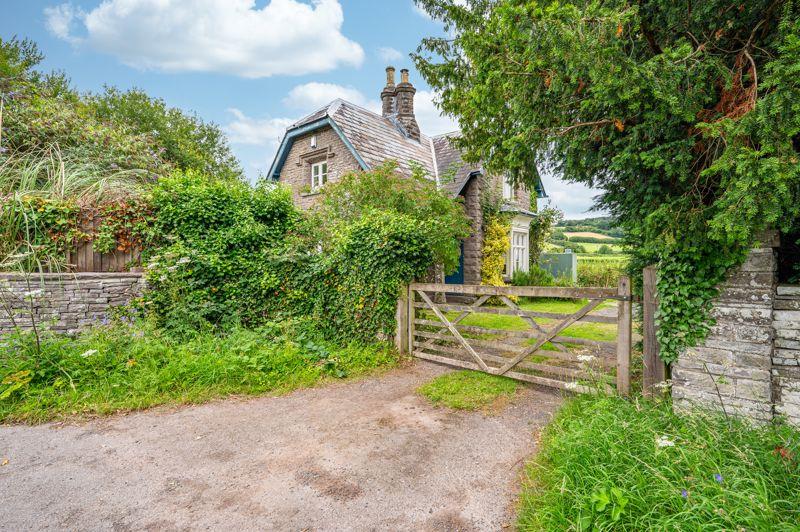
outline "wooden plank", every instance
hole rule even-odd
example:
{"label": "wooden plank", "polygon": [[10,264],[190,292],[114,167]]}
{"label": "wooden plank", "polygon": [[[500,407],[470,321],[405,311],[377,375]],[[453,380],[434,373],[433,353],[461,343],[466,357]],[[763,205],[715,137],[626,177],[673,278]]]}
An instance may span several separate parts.
{"label": "wooden plank", "polygon": [[619,278],[618,290],[618,294],[621,299],[618,305],[617,358],[617,392],[623,396],[628,396],[630,392],[630,365],[632,333],[632,319],[631,314],[632,310],[632,306],[630,298],[631,294],[631,287],[630,280],[626,275]]}
{"label": "wooden plank", "polygon": [[[538,338],[536,343],[528,349],[531,353],[537,351],[543,344],[548,342],[560,332],[576,322],[576,321],[599,305],[603,301],[599,299],[592,300],[569,318],[565,320],[554,328],[549,330],[546,335]],[[527,356],[524,353],[517,355],[500,369],[498,374],[503,374],[509,371],[517,363]]]}
{"label": "wooden plank", "polygon": [[456,294],[489,295],[498,296],[549,297],[572,299],[618,299],[617,291],[611,288],[587,287],[589,288],[556,287],[506,286],[499,287],[483,285],[456,285],[429,283],[414,283],[410,286],[415,290],[427,292],[442,292]]}
{"label": "wooden plank", "polygon": [[408,296],[408,291],[406,289],[402,291],[401,295],[398,299],[396,307],[396,316],[395,314],[396,325],[394,341],[395,347],[399,353],[406,354],[410,352],[409,346],[408,325],[409,314],[408,313],[408,303],[406,299]]}
{"label": "wooden plank", "polygon": [[656,336],[655,315],[657,307],[657,272],[655,266],[649,266],[643,269],[643,301],[642,305],[643,315],[642,329],[643,333],[643,395],[647,397],[655,396],[655,385],[666,380],[666,370],[664,362],[660,359],[658,342]]}
{"label": "wooden plank", "polygon": [[92,265],[93,271],[108,271],[103,268],[103,258],[101,254],[95,251],[94,246],[94,236],[99,228],[101,222],[97,217],[93,218],[91,223],[92,231],[92,238],[89,242],[89,246],[91,250],[92,256]]}
{"label": "wooden plank", "polygon": [[[586,386],[580,384],[562,381],[554,379],[516,372],[509,372],[503,376],[518,380],[549,387],[553,387],[568,391],[580,393],[597,394],[599,390]],[[480,370],[478,365],[473,363],[439,356],[419,351],[414,351],[414,355],[420,358],[439,363],[473,370]]]}
{"label": "wooden plank", "polygon": [[[471,314],[471,309],[479,307],[492,296],[484,295],[474,301],[469,307],[453,320],[452,319],[451,324],[455,325],[464,319]],[[419,305],[425,308],[426,304],[421,302],[414,305]],[[437,304],[441,308],[442,304]]]}
{"label": "wooden plank", "polygon": [[[578,356],[585,355],[591,356],[598,360],[602,360],[601,364],[608,367],[616,367],[616,361],[615,353],[590,347],[589,349],[577,351],[556,351],[541,349],[531,354],[550,357],[568,361],[579,361]],[[496,340],[481,340],[469,338],[470,345],[487,349],[491,351],[517,354],[526,350],[528,346],[504,343]],[[417,330],[415,334],[415,338],[423,338],[431,340],[447,341],[453,343],[457,343],[456,339],[450,335]],[[434,345],[434,342],[426,342],[422,347],[426,347],[429,345]]]}
{"label": "wooden plank", "polygon": [[[478,314],[482,313],[486,314],[519,316],[524,319],[529,318],[564,319],[570,316],[570,314],[565,314],[530,311],[522,309],[514,310],[510,308],[486,307],[474,308],[471,306],[456,304],[438,304],[439,309],[447,311],[461,311],[469,313]],[[617,316],[603,316],[588,314],[578,321],[587,322],[613,324],[617,323]],[[424,303],[416,303],[417,308],[425,308]]]}
{"label": "wooden plank", "polygon": [[413,351],[412,350],[411,343],[413,341],[415,332],[416,311],[413,305],[415,297],[415,292],[411,288],[410,285],[407,289],[407,304],[408,326],[408,338],[409,352]]}
{"label": "wooden plank", "polygon": [[490,372],[489,368],[476,352],[472,348],[461,335],[458,331],[438,309],[434,303],[430,299],[425,292],[417,291],[424,300],[455,337],[459,339],[460,342],[469,353],[475,360],[483,371]]}
{"label": "wooden plank", "polygon": [[[533,337],[531,330],[524,331],[488,328],[459,324],[455,327],[460,331],[481,334],[492,334],[503,335],[508,337],[531,338]],[[557,335],[550,341],[603,348],[616,352],[617,343],[613,342],[594,340]],[[415,324],[437,327],[443,327],[443,324],[437,321],[418,318],[414,320]]]}
{"label": "wooden plank", "polygon": [[[594,378],[602,375],[610,379],[614,379],[610,375],[602,371],[588,372],[583,369],[565,366],[551,365],[544,362],[535,362],[524,360],[514,367],[546,372],[553,374],[578,378]],[[413,346],[416,350],[433,351],[460,356],[464,358],[468,358],[462,349],[451,346],[438,345],[428,346],[423,349],[423,342],[413,342]],[[498,364],[503,364],[509,359],[502,355],[478,351],[482,358]],[[578,362],[574,357],[569,362]],[[560,355],[564,353],[557,352],[549,352]],[[563,360],[562,358],[556,357],[552,357],[557,360]]]}

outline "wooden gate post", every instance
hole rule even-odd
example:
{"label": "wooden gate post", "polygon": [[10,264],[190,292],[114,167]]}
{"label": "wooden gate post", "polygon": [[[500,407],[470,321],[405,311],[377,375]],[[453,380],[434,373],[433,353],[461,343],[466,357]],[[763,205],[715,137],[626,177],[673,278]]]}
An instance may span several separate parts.
{"label": "wooden gate post", "polygon": [[656,338],[655,315],[658,303],[656,286],[657,276],[656,267],[651,265],[643,269],[643,321],[642,325],[643,339],[643,396],[648,397],[656,396],[654,385],[666,380],[666,366],[659,356],[659,346]]}
{"label": "wooden gate post", "polygon": [[409,354],[412,350],[413,346],[411,342],[413,341],[409,336],[409,318],[410,320],[409,311],[410,306],[408,301],[409,291],[405,286],[400,292],[397,303],[396,312],[396,328],[394,340],[395,346],[398,352],[402,354]]}
{"label": "wooden gate post", "polygon": [[630,367],[632,332],[632,318],[631,285],[629,277],[623,276],[619,278],[618,291],[618,296],[620,296],[618,303],[617,354],[617,374],[616,378],[618,395],[628,396],[630,392]]}

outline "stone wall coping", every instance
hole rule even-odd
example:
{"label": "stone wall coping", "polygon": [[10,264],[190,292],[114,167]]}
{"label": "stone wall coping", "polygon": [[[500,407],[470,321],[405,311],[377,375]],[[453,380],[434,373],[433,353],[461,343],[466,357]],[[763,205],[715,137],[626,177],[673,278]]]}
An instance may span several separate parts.
{"label": "stone wall coping", "polygon": [[24,280],[28,278],[32,280],[72,280],[111,279],[127,278],[134,279],[141,279],[144,273],[138,272],[77,272],[71,273],[67,272],[59,273],[48,273],[24,274],[13,272],[0,272],[0,279],[7,280]]}

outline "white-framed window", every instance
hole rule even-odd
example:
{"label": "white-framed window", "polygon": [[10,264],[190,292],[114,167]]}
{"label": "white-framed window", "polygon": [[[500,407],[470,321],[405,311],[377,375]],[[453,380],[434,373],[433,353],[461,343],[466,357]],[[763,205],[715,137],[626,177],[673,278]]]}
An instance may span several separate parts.
{"label": "white-framed window", "polygon": [[502,193],[503,195],[503,199],[508,200],[515,200],[515,187],[511,184],[510,176],[506,174],[503,177],[503,188]]}
{"label": "white-framed window", "polygon": [[318,190],[320,188],[328,181],[328,169],[327,160],[311,164],[311,187],[312,191]]}
{"label": "white-framed window", "polygon": [[508,258],[507,271],[507,276],[513,276],[514,272],[519,271],[527,272],[529,269],[529,236],[528,232],[515,229],[512,229],[510,237],[511,241],[511,245]]}

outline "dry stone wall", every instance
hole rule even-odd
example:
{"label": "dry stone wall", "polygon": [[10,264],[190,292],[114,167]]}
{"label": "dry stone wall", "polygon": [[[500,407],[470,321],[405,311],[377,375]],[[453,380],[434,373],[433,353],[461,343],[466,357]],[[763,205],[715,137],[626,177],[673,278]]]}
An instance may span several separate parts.
{"label": "dry stone wall", "polygon": [[775,330],[774,351],[772,360],[773,396],[776,414],[784,416],[792,423],[800,425],[800,285],[779,285],[776,291],[773,314],[773,325]]}
{"label": "dry stone wall", "polygon": [[25,330],[31,328],[31,305],[37,325],[45,327],[55,332],[72,334],[93,324],[100,323],[108,314],[110,308],[126,304],[132,299],[141,295],[145,284],[141,273],[87,273],[34,275],[28,278],[19,274],[0,273],[0,335],[10,332],[17,326]]}
{"label": "dry stone wall", "polygon": [[698,406],[724,411],[729,414],[743,416],[759,422],[772,421],[776,415],[785,417],[792,423],[800,425],[800,286],[777,285],[777,236],[766,236],[762,246],[751,251],[745,263],[728,277],[713,305],[712,314],[716,321],[704,343],[683,353],[672,367],[673,403],[677,411]]}

